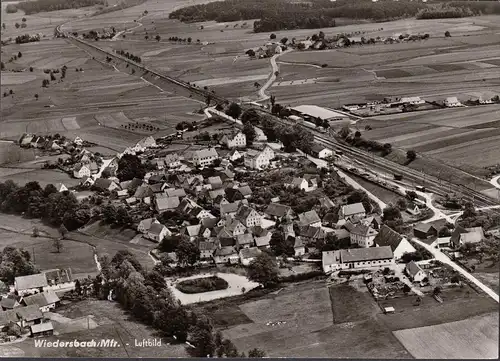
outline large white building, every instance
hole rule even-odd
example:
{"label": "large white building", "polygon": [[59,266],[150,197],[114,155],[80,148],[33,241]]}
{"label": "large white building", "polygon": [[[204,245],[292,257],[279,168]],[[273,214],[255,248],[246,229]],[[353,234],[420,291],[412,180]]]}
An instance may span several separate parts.
{"label": "large white building", "polygon": [[247,144],[246,137],[247,136],[240,131],[239,132],[235,132],[231,134],[225,134],[221,139],[220,143],[224,145],[228,148],[230,149],[235,148],[245,148]]}
{"label": "large white building", "polygon": [[336,271],[346,269],[357,269],[386,267],[394,264],[394,256],[390,246],[385,246],[383,247],[357,248],[353,249],[345,249],[333,251],[328,251],[322,252],[322,264],[323,270],[326,274]]}
{"label": "large white building", "polygon": [[207,166],[211,164],[217,159],[218,159],[218,155],[215,149],[216,148],[209,148],[200,150],[194,152],[193,156],[192,161],[194,165],[205,166]]}
{"label": "large white building", "polygon": [[374,244],[374,240],[378,232],[371,227],[360,223],[356,226],[350,231],[350,236],[351,244],[356,244],[360,247],[366,248],[367,247],[372,247]]}
{"label": "large white building", "polygon": [[265,167],[269,166],[270,162],[275,156],[275,154],[272,148],[267,145],[263,150],[259,151],[255,150],[248,150],[244,158],[244,163],[246,167],[254,169],[261,169]]}

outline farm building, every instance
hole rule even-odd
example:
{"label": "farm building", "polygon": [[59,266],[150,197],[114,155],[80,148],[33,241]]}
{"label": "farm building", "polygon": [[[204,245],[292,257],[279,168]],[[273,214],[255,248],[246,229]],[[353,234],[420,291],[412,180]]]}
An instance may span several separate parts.
{"label": "farm building", "polygon": [[358,269],[380,267],[385,267],[394,263],[394,256],[390,246],[383,246],[381,247],[360,248],[354,249],[345,249],[333,251],[328,251],[322,252],[322,265],[324,273],[329,273],[335,271],[345,269]]}
{"label": "farm building", "polygon": [[29,306],[17,308],[15,310],[20,320],[19,324],[22,328],[33,325],[40,324],[43,318],[43,314],[37,305],[29,305]]}
{"label": "farm building", "polygon": [[59,298],[54,291],[49,290],[44,292],[35,294],[30,296],[24,297],[22,302],[27,306],[35,305],[39,307],[40,311],[44,312],[48,312],[53,309],[54,309],[58,306],[60,302]]}
{"label": "farm building", "polygon": [[298,215],[299,219],[299,226],[304,226],[321,227],[321,219],[314,209],[300,214]]}
{"label": "farm building", "polygon": [[225,246],[227,247],[222,247],[216,250],[214,254],[214,260],[216,264],[222,264],[224,263],[235,264],[239,262],[239,256],[236,250],[233,246]]}
{"label": "farm building", "polygon": [[362,203],[353,203],[355,204],[342,205],[339,211],[339,219],[351,220],[349,221],[354,222],[355,222],[362,218],[366,217],[366,211]]}
{"label": "farm building", "polygon": [[453,232],[450,239],[450,243],[454,248],[458,248],[466,243],[473,244],[481,242],[485,238],[483,228],[481,227],[467,228],[465,229],[461,227],[457,227]]}
{"label": "farm building", "polygon": [[316,143],[314,143],[311,148],[311,155],[317,158],[322,159],[328,158],[328,157],[333,155],[333,151],[330,149],[322,146]]}
{"label": "farm building", "polygon": [[316,119],[318,118],[329,121],[344,120],[348,117],[343,114],[329,109],[314,105],[302,105],[291,108],[292,113],[299,116],[308,117]]}
{"label": "farm building", "polygon": [[364,247],[364,248],[373,246],[375,237],[377,236],[378,232],[371,227],[360,223],[353,228],[350,232],[350,236],[351,244],[356,244],[360,247]]}
{"label": "farm building", "polygon": [[192,161],[194,165],[205,166],[212,164],[215,160],[219,158],[219,157],[215,148],[208,148],[206,149],[198,150],[193,153]]}
{"label": "farm building", "polygon": [[224,145],[228,148],[230,149],[235,148],[245,148],[247,144],[246,137],[241,131],[235,131],[229,134],[226,134],[221,138],[220,143]]}
{"label": "farm building", "polygon": [[456,98],[458,97],[449,97],[444,100],[444,105],[447,107],[458,107],[462,106],[462,105],[458,99]]}
{"label": "farm building", "polygon": [[424,272],[420,266],[413,261],[411,261],[405,266],[405,271],[409,278],[412,282],[420,282],[427,277],[426,273]]}
{"label": "farm building", "polygon": [[293,212],[290,206],[280,204],[276,203],[270,203],[269,205],[264,212],[269,218],[274,219],[280,219],[285,217],[290,218],[294,217],[293,216]]}
{"label": "farm building", "polygon": [[32,325],[30,328],[32,338],[33,337],[35,337],[48,336],[53,335],[54,330],[53,325],[50,321],[38,324]]}
{"label": "farm building", "polygon": [[32,294],[40,292],[43,292],[44,288],[48,286],[47,278],[46,278],[45,274],[41,273],[37,274],[16,277],[14,282],[14,286],[17,294],[22,296],[28,294]]}
{"label": "farm building", "polygon": [[393,253],[395,260],[400,260],[405,253],[411,253],[417,250],[411,245],[407,239],[389,227],[384,224],[380,229],[378,234],[373,241],[377,246],[381,247],[385,247],[389,246]]}
{"label": "farm building", "polygon": [[413,229],[413,233],[415,237],[422,239],[424,239],[437,236],[439,231],[433,224],[429,223],[420,223],[416,225],[415,225]]}

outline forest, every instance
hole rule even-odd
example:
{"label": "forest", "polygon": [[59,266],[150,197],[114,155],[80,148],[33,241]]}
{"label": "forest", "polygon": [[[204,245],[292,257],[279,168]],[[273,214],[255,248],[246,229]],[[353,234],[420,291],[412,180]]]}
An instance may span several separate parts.
{"label": "forest", "polygon": [[104,5],[106,1],[102,0],[37,0],[35,1],[25,1],[15,5],[17,9],[24,11],[26,15],[36,14],[36,13],[78,8],[97,5]]}
{"label": "forest", "polygon": [[426,4],[406,1],[374,2],[367,0],[341,0],[334,2],[327,0],[314,0],[307,2],[292,2],[288,0],[256,0],[251,2],[244,0],[227,0],[185,7],[172,12],[168,17],[185,22],[213,21],[222,22],[257,19],[254,24],[254,32],[260,32],[296,29],[309,29],[335,26],[335,18],[345,18],[363,20],[383,21],[415,16],[420,10],[426,8]]}

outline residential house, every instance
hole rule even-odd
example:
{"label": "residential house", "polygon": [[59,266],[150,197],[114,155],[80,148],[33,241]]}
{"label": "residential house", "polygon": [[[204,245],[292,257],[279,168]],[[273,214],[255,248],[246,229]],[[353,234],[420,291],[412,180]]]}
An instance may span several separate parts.
{"label": "residential house", "polygon": [[218,197],[220,196],[225,197],[226,193],[224,188],[221,188],[217,189],[208,191],[209,198],[212,200],[214,200]]}
{"label": "residential house", "polygon": [[138,151],[142,150],[142,151],[148,148],[154,147],[158,146],[157,145],[155,140],[151,135],[140,140],[136,145],[136,147],[140,150],[136,150]]}
{"label": "residential house", "polygon": [[233,162],[237,160],[242,158],[244,155],[236,149],[233,149],[232,151],[228,153],[227,158],[228,159]]}
{"label": "residential house", "polygon": [[238,253],[234,247],[232,246],[225,246],[227,247],[222,247],[215,250],[214,255],[214,260],[216,264],[235,264],[239,263],[240,258]]}
{"label": "residential house", "polygon": [[184,198],[183,198],[176,210],[181,213],[188,213],[193,209],[197,207],[199,207],[197,203],[190,199],[186,197]]}
{"label": "residential house", "polygon": [[[9,295],[2,297],[1,302],[0,300],[0,305],[3,311],[10,310],[21,306],[21,303],[22,297],[15,294],[9,294]],[[1,326],[0,324],[0,328],[1,330]]]}
{"label": "residential house", "polygon": [[419,223],[413,227],[413,233],[415,237],[422,239],[426,239],[431,237],[435,237],[437,236],[439,231],[436,227],[436,226],[431,223]]}
{"label": "residential house", "polygon": [[216,244],[213,242],[205,242],[203,241],[198,243],[198,248],[200,251],[200,259],[204,260],[208,259],[212,259],[217,248]]}
{"label": "residential house", "polygon": [[194,152],[193,154],[192,161],[194,165],[197,165],[203,167],[212,164],[217,158],[218,160],[218,155],[215,149],[216,148],[208,148],[200,150]]}
{"label": "residential house", "polygon": [[379,230],[381,225],[382,225],[382,220],[380,216],[376,215],[374,216],[370,216],[360,220],[360,223],[371,227],[376,230]]}
{"label": "residential house", "polygon": [[250,226],[249,231],[253,234],[254,238],[255,245],[261,249],[269,248],[270,246],[270,240],[272,236],[272,233],[267,229],[263,229],[262,227],[258,226],[256,227],[251,227]]}
{"label": "residential house", "polygon": [[180,156],[176,153],[169,153],[171,154],[167,154],[164,159],[164,163],[167,168],[176,168],[180,166],[181,165],[181,161]]}
{"label": "residential house", "polygon": [[17,308],[14,310],[17,315],[19,320],[18,324],[23,328],[42,323],[43,315],[38,305],[29,305],[29,306]]}
{"label": "residential house", "polygon": [[30,333],[31,337],[38,337],[49,336],[53,335],[54,331],[53,323],[50,321],[46,322],[40,323],[39,324],[35,324],[30,327]]}
{"label": "residential house", "polygon": [[449,97],[444,100],[444,105],[447,107],[458,107],[462,106],[462,105],[458,99],[456,98],[458,97]]}
{"label": "residential house", "polygon": [[247,228],[240,220],[236,219],[229,219],[226,223],[224,227],[224,229],[230,232],[231,236],[235,236],[242,235],[244,234]]}
{"label": "residential house", "polygon": [[189,239],[190,241],[194,241],[198,236],[202,227],[200,224],[196,224],[198,225],[191,225],[184,227],[180,230],[180,234],[186,235]]}
{"label": "residential house", "polygon": [[413,282],[420,282],[424,280],[427,276],[427,275],[419,265],[413,261],[411,261],[406,265],[405,270],[405,272],[410,280]]}
{"label": "residential house", "polygon": [[181,198],[186,196],[186,193],[184,189],[182,188],[169,188],[164,190],[166,191],[165,192],[168,197],[177,197]]}
{"label": "residential house", "polygon": [[11,309],[13,310],[0,311],[0,330],[7,326],[12,325],[16,325],[19,329],[19,331],[21,331],[20,326],[21,320],[20,320],[16,309]]}
{"label": "residential house", "polygon": [[374,240],[378,233],[378,232],[371,227],[363,224],[359,224],[354,227],[350,233],[351,244],[356,244],[360,247],[366,248],[367,247],[372,247],[374,244]]}
{"label": "residential house", "polygon": [[309,185],[307,180],[303,178],[297,177],[295,177],[290,184],[286,185],[289,187],[294,188],[298,188],[307,192],[309,189]]}
{"label": "residential house", "polygon": [[236,236],[236,247],[238,250],[244,248],[249,248],[254,246],[254,239],[252,234],[250,233],[244,233],[246,234],[241,234]]}
{"label": "residential house", "polygon": [[137,199],[141,200],[145,203],[149,204],[154,194],[153,190],[150,185],[142,185],[138,187],[137,188],[133,196]]}
{"label": "residential house", "polygon": [[154,202],[156,211],[160,213],[167,211],[172,211],[176,209],[179,205],[180,204],[179,197],[174,197],[156,196]]}
{"label": "residential house", "polygon": [[83,163],[77,163],[73,169],[73,175],[75,178],[80,179],[84,177],[90,177],[91,175],[91,171],[88,166],[81,164]]}
{"label": "residential house", "polygon": [[48,285],[47,279],[44,273],[35,274],[31,275],[15,277],[14,286],[16,293],[21,296],[32,294],[45,291],[44,290]]}
{"label": "residential house", "polygon": [[342,205],[339,211],[339,219],[342,219],[349,220],[354,223],[355,223],[359,220],[366,217],[366,211],[362,203],[353,203],[355,204]]}
{"label": "residential house", "polygon": [[421,211],[417,204],[413,203],[414,202],[409,202],[407,205],[406,210],[408,213],[414,216],[417,216],[421,214]]}
{"label": "residential house", "polygon": [[328,251],[322,252],[322,264],[323,270],[326,274],[343,269],[366,269],[382,267],[386,267],[394,264],[394,256],[390,246],[383,246],[381,247],[375,247],[351,249],[345,249],[333,251]]}
{"label": "residential house", "polygon": [[[326,233],[321,227],[311,226],[299,226],[298,235],[300,237],[305,241],[314,242],[319,239],[325,239],[326,237]],[[293,235],[288,235],[287,238],[291,236],[294,237]]]}
{"label": "residential house", "polygon": [[243,266],[249,266],[252,261],[260,254],[263,252],[258,248],[256,247],[252,247],[250,248],[244,248],[240,249],[239,253],[239,257]]}
{"label": "residential house", "polygon": [[228,148],[230,149],[235,148],[246,148],[247,143],[246,139],[246,135],[243,132],[239,131],[235,131],[229,134],[226,134],[221,138],[220,143],[224,145]]}
{"label": "residential house", "polygon": [[268,216],[271,219],[276,220],[280,219],[280,220],[284,218],[291,219],[293,218],[293,211],[291,207],[286,205],[284,205],[277,203],[270,203],[269,205],[264,212],[264,214]]}
{"label": "residential house", "polygon": [[146,237],[155,242],[161,242],[165,236],[169,236],[172,234],[168,229],[167,227],[159,223],[152,223],[150,228],[149,228],[147,232]]}
{"label": "residential house", "polygon": [[267,142],[268,138],[267,137],[261,128],[254,126],[255,133],[255,137],[254,142]]}
{"label": "residential house", "polygon": [[73,143],[77,145],[78,146],[82,146],[84,141],[78,136],[77,135],[73,141]]}
{"label": "residential house", "polygon": [[298,222],[300,226],[304,226],[321,227],[322,222],[315,210],[311,210],[300,214],[298,215],[299,219],[299,222]]}
{"label": "residential house", "polygon": [[380,247],[389,246],[393,253],[395,260],[400,260],[405,253],[411,253],[416,252],[416,249],[411,245],[407,239],[389,227],[384,225],[380,228],[379,232],[373,241],[376,245]]}
{"label": "residential house", "polygon": [[120,188],[118,184],[109,179],[101,178],[97,178],[92,186],[101,191],[103,191],[108,190],[106,191],[120,190]]}
{"label": "residential house", "polygon": [[330,149],[320,145],[316,143],[314,143],[311,148],[311,155],[316,158],[323,159],[327,158],[333,155],[333,151]]}
{"label": "residential house", "polygon": [[455,248],[458,248],[465,244],[475,244],[480,242],[485,239],[484,232],[482,227],[467,228],[457,227],[453,232],[450,241],[450,245]]}
{"label": "residential house", "polygon": [[249,168],[254,169],[261,169],[265,167],[269,166],[270,162],[275,156],[275,154],[272,148],[266,145],[264,149],[260,151],[251,149],[246,152],[244,159],[244,165]]}
{"label": "residential house", "polygon": [[251,188],[247,185],[245,185],[237,188],[237,192],[240,193],[243,198],[247,199],[251,197],[252,196],[252,192]]}
{"label": "residential house", "polygon": [[195,207],[197,208],[193,208],[189,213],[191,216],[195,217],[200,220],[206,218],[215,218],[209,211],[204,209],[200,207]]}
{"label": "residential house", "polygon": [[241,203],[241,201],[237,201],[230,203],[226,201],[227,202],[221,202],[220,205],[220,213],[221,217],[229,216],[231,217],[235,216]]}
{"label": "residential house", "polygon": [[297,257],[303,256],[306,252],[305,250],[305,246],[303,242],[301,237],[297,237],[295,238],[294,247],[294,256]]}
{"label": "residential house", "polygon": [[62,183],[57,183],[55,186],[57,190],[57,192],[63,192],[68,190],[68,188]]}
{"label": "residential house", "polygon": [[151,161],[151,163],[157,168],[155,169],[161,170],[165,169],[165,163],[164,159],[156,158]]}
{"label": "residential house", "polygon": [[159,221],[155,218],[153,217],[154,218],[149,218],[141,220],[137,228],[138,232],[145,234],[150,228],[153,223],[158,223],[159,225]]}
{"label": "residential house", "polygon": [[22,301],[25,306],[29,306],[34,305],[38,306],[41,312],[48,312],[54,309],[58,306],[60,302],[59,298],[54,291],[51,290],[39,293],[30,296],[24,297]]}
{"label": "residential house", "polygon": [[235,216],[235,218],[239,220],[245,227],[257,226],[261,226],[262,217],[256,210],[246,205],[242,205],[238,210]]}
{"label": "residential house", "polygon": [[223,183],[220,177],[221,176],[214,176],[212,177],[208,177],[206,182],[212,186],[211,189],[216,189],[221,188]]}

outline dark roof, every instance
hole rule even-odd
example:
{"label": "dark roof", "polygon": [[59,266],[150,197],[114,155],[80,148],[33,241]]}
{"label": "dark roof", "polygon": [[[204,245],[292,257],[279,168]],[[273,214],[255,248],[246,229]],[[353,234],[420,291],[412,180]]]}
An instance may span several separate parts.
{"label": "dark roof", "polygon": [[326,237],[326,232],[320,227],[305,226],[301,226],[300,228],[299,226],[299,235],[306,238],[318,239],[322,239]]}
{"label": "dark roof", "polygon": [[362,203],[353,203],[355,204],[350,204],[342,206],[344,216],[348,216],[353,215],[360,213],[365,213],[366,211]]}
{"label": "dark roof", "polygon": [[44,273],[49,284],[53,284],[66,283],[73,281],[72,272],[70,268],[65,268],[67,269],[53,269],[44,271]]}
{"label": "dark roof", "polygon": [[250,187],[247,185],[245,186],[239,187],[238,190],[244,197],[247,196],[252,195],[252,191]]}
{"label": "dark roof", "polygon": [[355,262],[375,260],[385,259],[389,259],[393,258],[393,253],[390,246],[383,246],[381,247],[356,248],[344,250],[340,250],[340,254],[342,263]]}
{"label": "dark roof", "polygon": [[149,229],[148,228],[148,232],[157,235],[159,235],[164,228],[165,226],[159,223],[152,223]]}
{"label": "dark roof", "polygon": [[10,296],[3,297],[1,301],[0,302],[1,307],[4,308],[8,309],[12,309],[18,306],[19,305],[18,301],[19,302],[18,298],[14,295],[8,295]]}
{"label": "dark roof", "polygon": [[220,211],[221,215],[223,215],[229,213],[236,213],[240,205],[241,201],[235,201],[235,202],[223,204],[220,205]]}
{"label": "dark roof", "polygon": [[326,197],[323,197],[319,198],[319,202],[322,208],[323,207],[329,209],[335,206],[334,202],[329,198],[325,196]]}
{"label": "dark roof", "polygon": [[376,231],[372,228],[370,226],[362,225],[364,224],[359,224],[350,232],[352,233],[363,236],[368,236],[371,232],[372,234],[375,233],[376,235]]}
{"label": "dark roof", "polygon": [[417,224],[413,227],[414,231],[416,230],[427,234],[430,230],[432,228],[433,228],[437,231],[440,231],[431,223],[421,223]]}
{"label": "dark roof", "polygon": [[209,242],[201,241],[200,243],[199,241],[198,247],[200,251],[213,251],[217,248],[214,242]]}
{"label": "dark roof", "polygon": [[38,274],[36,274],[25,276],[20,276],[15,278],[16,290],[28,290],[28,289],[44,287],[48,285],[46,276],[42,273]]}
{"label": "dark roof", "polygon": [[265,213],[271,216],[279,217],[283,217],[288,214],[287,213],[291,211],[291,207],[284,205],[276,203],[270,203],[268,207],[266,208]]}
{"label": "dark roof", "polygon": [[201,221],[201,223],[204,227],[209,228],[214,228],[217,224],[219,222],[219,218],[210,218],[206,217],[208,218],[203,218]]}
{"label": "dark roof", "polygon": [[150,186],[148,185],[140,185],[142,186],[138,186],[134,194],[134,197],[141,199],[148,197],[150,197],[154,195],[154,193]]}
{"label": "dark roof", "polygon": [[59,298],[54,291],[49,290],[49,291],[44,292],[25,297],[23,299],[27,306],[34,305],[41,307],[49,305],[53,303],[59,302],[60,300]]}
{"label": "dark roof", "polygon": [[114,183],[112,180],[103,178],[97,178],[94,183],[94,186],[100,189],[107,189],[112,185],[110,184]]}
{"label": "dark roof", "polygon": [[40,310],[38,305],[29,305],[29,306],[17,308],[15,310],[19,317],[24,320],[27,321],[31,321],[43,318],[42,312]]}
{"label": "dark roof", "polygon": [[10,323],[11,322],[16,323],[18,320],[17,309],[13,309],[15,310],[0,311],[0,326],[4,326]]}
{"label": "dark roof", "polygon": [[315,210],[310,210],[312,211],[309,211],[299,214],[299,221],[301,225],[309,225],[314,223],[321,222],[321,220]]}
{"label": "dark roof", "polygon": [[383,225],[380,229],[378,235],[374,238],[374,243],[381,247],[382,246],[389,246],[393,252],[399,245],[403,238],[400,234],[393,230],[389,226]]}
{"label": "dark roof", "polygon": [[252,247],[250,248],[245,248],[240,250],[240,254],[242,259],[254,258],[263,252],[259,248],[255,247]]}
{"label": "dark roof", "polygon": [[244,234],[236,236],[236,238],[238,245],[254,244],[254,240],[252,234],[248,233],[247,233],[245,234]]}
{"label": "dark roof", "polygon": [[220,256],[237,255],[237,253],[234,247],[232,246],[222,246],[222,248],[216,250],[215,252],[215,256]]}
{"label": "dark roof", "polygon": [[247,219],[250,214],[254,211],[255,211],[254,209],[246,205],[243,205],[243,206],[239,208],[235,216],[236,219],[243,221]]}
{"label": "dark roof", "polygon": [[406,268],[407,272],[413,277],[414,276],[420,271],[422,271],[422,270],[419,265],[414,262],[415,261],[411,261],[407,264]]}

